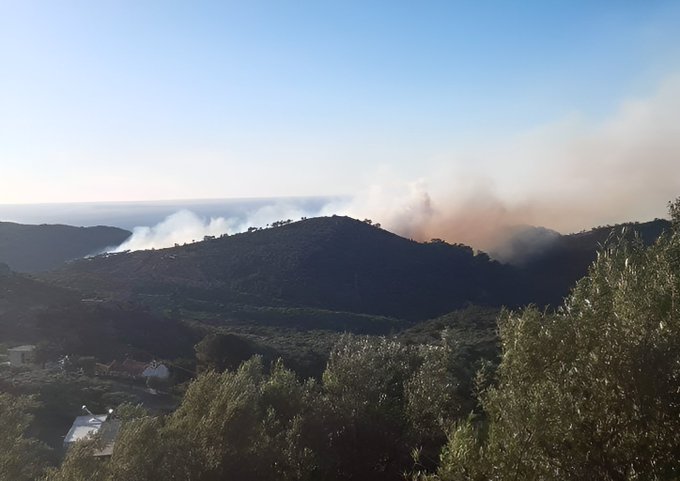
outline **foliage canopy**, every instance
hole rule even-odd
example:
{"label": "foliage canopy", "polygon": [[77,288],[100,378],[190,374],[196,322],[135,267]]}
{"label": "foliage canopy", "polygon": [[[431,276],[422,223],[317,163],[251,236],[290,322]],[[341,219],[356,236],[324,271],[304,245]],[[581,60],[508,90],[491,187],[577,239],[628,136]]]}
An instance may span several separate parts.
{"label": "foliage canopy", "polygon": [[452,430],[442,456],[437,478],[443,481],[501,479],[546,480],[671,480],[680,476],[677,454],[680,449],[680,237],[680,200],[671,205],[674,230],[646,248],[639,238],[623,236],[613,240],[600,252],[587,277],[580,281],[561,309],[552,313],[530,307],[519,313],[506,312],[499,321],[503,358],[497,370],[497,383],[481,394],[484,419],[467,418]]}

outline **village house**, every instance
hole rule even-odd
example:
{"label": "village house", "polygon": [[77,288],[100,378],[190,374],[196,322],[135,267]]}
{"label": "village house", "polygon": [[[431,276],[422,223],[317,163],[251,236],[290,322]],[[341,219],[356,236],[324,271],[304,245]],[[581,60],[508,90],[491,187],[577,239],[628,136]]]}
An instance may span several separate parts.
{"label": "village house", "polygon": [[138,361],[131,359],[126,359],[122,362],[115,360],[108,364],[97,364],[97,370],[98,374],[103,375],[121,377],[127,377],[135,379],[142,379],[155,378],[164,380],[169,378],[170,374],[168,367],[164,364],[156,361],[152,361],[148,363]]}
{"label": "village house", "polygon": [[169,369],[162,363],[155,361],[150,362],[142,373],[142,377],[149,378],[168,379],[170,375]]}
{"label": "village house", "polygon": [[89,411],[86,406],[82,406],[87,415],[76,417],[70,429],[64,439],[63,445],[65,450],[69,449],[76,442],[92,438],[97,435],[100,442],[98,449],[94,453],[94,457],[111,456],[121,425],[120,420],[116,419],[111,419],[112,410],[107,414],[94,414]]}
{"label": "village house", "polygon": [[7,350],[8,358],[10,365],[15,366],[21,366],[35,363],[35,345],[22,345]]}

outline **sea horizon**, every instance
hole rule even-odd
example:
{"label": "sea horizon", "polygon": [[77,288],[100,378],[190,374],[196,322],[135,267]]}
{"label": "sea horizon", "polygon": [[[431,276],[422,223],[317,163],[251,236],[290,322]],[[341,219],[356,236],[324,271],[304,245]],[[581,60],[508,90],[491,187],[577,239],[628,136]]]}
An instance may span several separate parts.
{"label": "sea horizon", "polygon": [[243,221],[252,217],[264,209],[284,215],[289,212],[302,212],[309,216],[321,215],[324,208],[333,202],[342,201],[346,197],[338,196],[287,196],[285,197],[247,197],[239,198],[175,199],[129,201],[62,202],[52,203],[0,204],[0,222],[11,222],[23,224],[61,224],[81,227],[102,226],[110,226],[131,230],[138,227],[155,225],[177,212],[188,210],[197,216],[204,219],[217,218],[233,219]]}

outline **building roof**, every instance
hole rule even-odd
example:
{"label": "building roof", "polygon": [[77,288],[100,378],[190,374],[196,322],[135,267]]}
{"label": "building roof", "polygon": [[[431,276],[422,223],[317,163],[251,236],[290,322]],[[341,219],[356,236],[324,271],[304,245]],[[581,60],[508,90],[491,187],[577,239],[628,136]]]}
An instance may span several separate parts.
{"label": "building roof", "polygon": [[107,413],[99,415],[89,415],[76,417],[64,440],[64,444],[68,444],[88,438],[98,432],[108,417]]}
{"label": "building roof", "polygon": [[100,448],[94,452],[94,456],[108,456],[112,455],[114,446],[121,427],[121,421],[117,419],[108,420],[108,414],[95,415],[78,416],[64,439],[64,445],[67,446],[73,443],[90,438],[98,433],[100,444]]}
{"label": "building roof", "polygon": [[126,359],[122,362],[115,360],[109,365],[108,369],[111,371],[124,373],[134,377],[140,377],[144,371],[148,365],[148,363],[141,362],[130,359]]}
{"label": "building roof", "polygon": [[28,352],[32,351],[35,349],[35,345],[20,345],[22,346],[12,347],[14,348],[9,348],[8,351],[21,352],[19,351]]}

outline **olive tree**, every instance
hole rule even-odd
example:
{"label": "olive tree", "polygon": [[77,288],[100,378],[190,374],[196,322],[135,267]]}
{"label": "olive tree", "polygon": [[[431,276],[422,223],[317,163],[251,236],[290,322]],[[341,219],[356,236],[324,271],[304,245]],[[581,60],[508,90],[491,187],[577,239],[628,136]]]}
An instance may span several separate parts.
{"label": "olive tree", "polygon": [[497,372],[497,384],[480,395],[485,419],[469,419],[451,429],[448,443],[443,452],[438,477],[443,480],[504,479],[541,480],[672,480],[680,475],[680,382],[680,202],[671,205],[674,229],[647,248],[639,239],[623,236],[611,242],[599,254],[588,275],[578,283],[562,307],[553,313],[530,307],[518,313],[507,312],[502,315],[499,326],[502,348],[502,360]]}
{"label": "olive tree", "polygon": [[48,448],[37,440],[30,438],[26,434],[32,420],[30,413],[36,406],[34,400],[26,396],[17,397],[0,392],[0,480],[25,481],[37,479],[45,468],[47,462]]}

